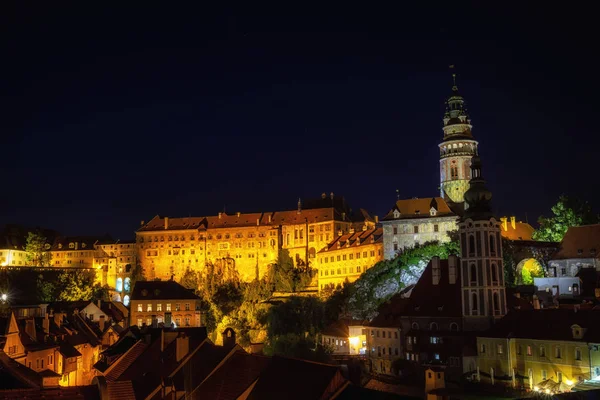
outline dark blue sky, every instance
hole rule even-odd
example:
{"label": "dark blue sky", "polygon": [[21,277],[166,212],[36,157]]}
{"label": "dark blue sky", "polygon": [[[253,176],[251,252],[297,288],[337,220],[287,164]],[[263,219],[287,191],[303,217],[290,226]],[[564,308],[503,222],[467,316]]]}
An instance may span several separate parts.
{"label": "dark blue sky", "polygon": [[438,156],[444,101],[450,91],[449,63],[458,66],[458,85],[466,99],[497,212],[534,220],[547,211],[561,193],[578,196],[598,206],[597,176],[598,118],[600,85],[594,53],[598,34],[593,21],[586,21],[586,10],[554,10],[484,3],[432,3],[421,9],[400,8],[226,9],[155,7],[75,8],[6,6],[2,14],[1,113],[2,150],[0,222],[47,226],[68,234],[112,233],[115,237],[130,238],[140,222],[159,214],[175,216],[215,214],[225,206],[227,211],[264,211],[295,207],[298,197],[314,197],[325,191],[344,195],[354,208],[364,207],[381,216],[392,206],[398,188],[402,197],[435,196],[439,181]]}

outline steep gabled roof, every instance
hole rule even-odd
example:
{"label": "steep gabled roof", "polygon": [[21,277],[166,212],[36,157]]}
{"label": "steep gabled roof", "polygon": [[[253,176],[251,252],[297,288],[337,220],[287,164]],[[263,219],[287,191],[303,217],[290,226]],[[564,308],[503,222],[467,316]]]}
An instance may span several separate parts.
{"label": "steep gabled roof", "polygon": [[271,359],[267,357],[249,354],[243,351],[238,351],[232,355],[213,373],[197,387],[192,391],[192,398],[203,398],[215,400],[231,400],[236,399],[247,390],[250,385],[255,382],[266,367],[270,363]]}
{"label": "steep gabled roof", "polygon": [[561,242],[559,251],[553,256],[553,259],[594,258],[598,258],[600,255],[600,224],[595,224],[576,227],[569,227],[562,241]]}
{"label": "steep gabled roof", "polygon": [[298,399],[328,399],[345,384],[346,380],[341,376],[340,366],[329,365],[315,362],[275,356],[271,360],[267,367],[260,375],[256,384],[247,399],[252,400],[282,397],[289,400]]}
{"label": "steep gabled roof", "polygon": [[173,281],[136,281],[131,297],[131,301],[144,300],[196,300],[200,298],[191,291],[178,283]]}
{"label": "steep gabled roof", "polygon": [[104,374],[108,382],[109,381],[114,381],[118,379],[124,371],[126,371],[135,360],[146,350],[147,346],[143,341],[137,341],[133,346],[116,361],[108,367]]}
{"label": "steep gabled roof", "polygon": [[347,247],[354,247],[376,243],[383,243],[383,228],[374,228],[366,230],[350,233],[335,237],[334,240],[321,250],[318,252],[321,253],[341,249]]}
{"label": "steep gabled roof", "polygon": [[[594,309],[557,309],[526,310],[511,311],[502,319],[496,322],[492,328],[478,335],[480,337],[511,338],[521,338],[542,340],[575,341],[600,343],[600,310]],[[573,338],[573,325],[578,325],[582,330],[582,339]]]}
{"label": "steep gabled roof", "polygon": [[[440,197],[434,197],[432,198],[415,198],[411,199],[397,200],[394,206],[390,211],[383,219],[384,221],[402,219],[427,218],[432,217],[429,211],[433,208],[437,211],[435,217],[452,216],[456,215],[450,208],[444,199]],[[394,217],[394,210],[398,210],[400,214],[398,218]]]}

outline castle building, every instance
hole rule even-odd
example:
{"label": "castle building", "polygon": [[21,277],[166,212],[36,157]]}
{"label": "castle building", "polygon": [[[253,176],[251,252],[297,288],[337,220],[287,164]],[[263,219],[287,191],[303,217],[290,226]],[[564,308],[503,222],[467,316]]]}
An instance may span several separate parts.
{"label": "castle building", "polygon": [[448,233],[457,229],[457,216],[450,208],[444,199],[440,197],[433,198],[418,198],[398,200],[390,211],[380,222],[383,227],[384,259],[392,259],[404,248],[433,241],[446,242],[450,240]]}
{"label": "castle building", "polygon": [[[481,174],[481,163],[478,157],[473,157],[470,185],[464,196],[467,205],[464,215],[459,219],[460,258],[451,254],[446,261],[435,256],[428,265],[407,299],[396,296],[390,300],[392,304],[383,306],[378,317],[370,325],[371,334],[368,338],[369,354],[372,370],[379,373],[390,373],[391,364],[397,357],[395,347],[399,344],[399,354],[408,361],[420,366],[445,365],[447,377],[458,379],[466,373],[476,373],[476,332],[488,329],[493,321],[502,318],[507,311],[500,237],[500,223],[491,213],[491,193],[486,187]],[[389,341],[387,352],[379,339],[379,334]],[[394,332],[399,329],[400,338],[396,340]],[[394,354],[389,354],[391,348]]]}
{"label": "castle building", "polygon": [[461,251],[461,280],[463,311],[465,330],[481,330],[489,328],[492,320],[502,318],[507,312],[501,239],[501,223],[492,215],[490,203],[492,195],[485,185],[485,181],[481,174],[481,162],[478,156],[474,156],[472,161],[470,186],[464,195],[467,205],[465,213],[459,223],[459,227]]}
{"label": "castle building", "polygon": [[446,110],[443,120],[443,141],[439,144],[440,152],[440,196],[448,201],[461,205],[464,201],[463,196],[469,187],[471,158],[478,154],[477,150],[478,142],[473,139],[471,122],[465,104],[464,98],[459,94],[454,75],[454,83],[452,93],[446,102]]}
{"label": "castle building", "polygon": [[383,259],[383,228],[377,228],[367,229],[366,224],[363,230],[355,232],[352,227],[346,235],[339,231],[339,235],[322,249],[317,255],[319,275],[318,279],[319,291],[323,290],[327,288],[337,288],[342,286],[346,282],[354,282],[363,273],[368,269]]}
{"label": "castle building", "polygon": [[238,275],[240,280],[249,281],[265,276],[270,265],[288,260],[298,267],[310,266],[317,269],[316,253],[334,240],[339,232],[347,233],[354,224],[349,215],[335,207],[311,209],[302,209],[300,203],[297,210],[262,213],[237,213],[231,216],[221,212],[216,216],[179,218],[173,218],[157,216],[147,223],[143,223],[136,233],[138,257],[148,279],[170,279],[172,275],[178,278],[189,268],[195,270],[202,271],[206,265],[211,263]]}

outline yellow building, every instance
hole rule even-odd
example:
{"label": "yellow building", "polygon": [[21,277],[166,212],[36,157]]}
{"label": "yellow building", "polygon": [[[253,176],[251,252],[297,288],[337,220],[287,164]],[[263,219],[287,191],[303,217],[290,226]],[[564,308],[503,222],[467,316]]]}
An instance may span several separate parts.
{"label": "yellow building", "polygon": [[317,257],[318,263],[318,280],[319,290],[323,290],[327,288],[332,288],[341,287],[345,281],[354,282],[364,272],[375,264],[383,259],[383,232],[382,228],[366,229],[366,225],[364,230],[356,232],[351,228],[348,234],[344,234],[340,231],[337,237],[318,253]]}
{"label": "yellow building", "polygon": [[130,325],[136,325],[141,328],[143,325],[152,326],[156,326],[161,323],[168,327],[172,322],[177,327],[197,327],[204,326],[201,316],[201,299],[190,290],[173,281],[138,281],[135,285],[131,298],[130,319]]}
{"label": "yellow building", "polygon": [[490,331],[477,335],[478,361],[478,376],[481,381],[492,384],[499,384],[536,390],[547,387],[549,382],[560,391],[567,391],[581,381],[600,378],[600,333],[598,322],[600,318],[600,310],[548,309],[511,312],[503,319],[496,323]]}
{"label": "yellow building", "polygon": [[207,264],[211,263],[227,271],[235,271],[243,281],[250,281],[265,276],[270,265],[277,263],[281,254],[293,260],[295,266],[305,266],[307,258],[310,266],[315,267],[314,259],[318,251],[334,239],[339,232],[348,232],[353,222],[346,214],[333,208],[316,209],[262,213],[238,213],[231,215],[220,213],[216,216],[180,218],[173,218],[157,216],[147,223],[143,223],[136,235],[138,258],[148,279],[170,279],[173,275],[177,281],[188,268],[201,272]]}
{"label": "yellow building", "polygon": [[10,248],[10,245],[5,245],[0,248],[0,266],[4,267],[9,266],[28,266],[27,258],[27,254],[24,249],[14,248]]}

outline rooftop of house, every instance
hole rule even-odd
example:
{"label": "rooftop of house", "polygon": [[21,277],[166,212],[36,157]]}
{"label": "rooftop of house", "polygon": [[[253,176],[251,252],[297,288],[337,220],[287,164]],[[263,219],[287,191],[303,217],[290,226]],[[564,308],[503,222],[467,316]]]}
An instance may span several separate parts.
{"label": "rooftop of house", "polygon": [[528,241],[532,240],[534,229],[531,225],[525,222],[520,221],[516,221],[515,217],[500,217],[501,225],[501,233],[502,237],[512,240],[523,240]]}
{"label": "rooftop of house", "polygon": [[336,236],[333,241],[329,243],[326,247],[319,251],[319,253],[323,253],[336,250],[350,247],[354,247],[376,243],[383,243],[383,228],[375,228],[344,234],[340,236]]}
{"label": "rooftop of house", "polygon": [[560,244],[559,251],[551,258],[555,260],[569,259],[598,258],[600,255],[600,224],[596,224],[592,225],[588,225],[575,227],[569,227]]}
{"label": "rooftop of house", "polygon": [[[558,309],[546,309],[511,311],[502,319],[497,322],[491,329],[477,336],[481,337],[504,338],[517,338],[543,340],[566,341],[576,341],[600,343],[600,310],[596,309],[556,308]],[[574,330],[580,330],[581,337],[574,337]]]}
{"label": "rooftop of house", "polygon": [[162,300],[199,300],[200,298],[191,291],[178,283],[173,281],[136,281],[131,297],[131,301]]}
{"label": "rooftop of house", "polygon": [[115,240],[109,235],[107,234],[102,236],[60,236],[55,239],[51,247],[51,251],[72,251],[76,250],[80,251],[87,250],[94,250],[94,244],[104,244],[115,243]]}
{"label": "rooftop of house", "polygon": [[456,215],[450,208],[444,199],[440,197],[435,197],[431,198],[417,198],[397,200],[394,206],[382,220],[386,221],[404,219],[431,218],[432,217],[455,217]]}
{"label": "rooftop of house", "polygon": [[89,386],[59,387],[55,388],[36,388],[7,390],[0,390],[0,398],[5,399],[16,399],[39,400],[100,400],[100,393],[97,385],[91,385]]}

